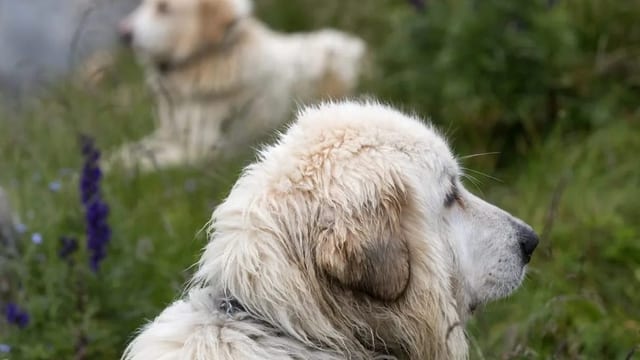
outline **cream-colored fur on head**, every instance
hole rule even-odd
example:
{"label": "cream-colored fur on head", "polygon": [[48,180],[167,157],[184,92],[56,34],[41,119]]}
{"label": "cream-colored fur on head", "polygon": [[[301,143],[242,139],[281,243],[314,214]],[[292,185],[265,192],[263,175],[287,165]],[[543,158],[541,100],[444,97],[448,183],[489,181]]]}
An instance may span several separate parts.
{"label": "cream-colored fur on head", "polygon": [[[306,108],[283,136],[260,153],[260,160],[246,168],[227,198],[212,214],[210,241],[203,254],[189,292],[146,326],[128,348],[125,360],[168,359],[421,359],[464,359],[468,355],[463,323],[477,305],[508,295],[520,285],[530,256],[538,241],[530,226],[467,192],[460,182],[461,170],[443,138],[432,128],[418,119],[376,103],[345,102]],[[241,305],[229,311],[227,298]]]}
{"label": "cream-colored fur on head", "polygon": [[143,170],[167,167],[250,151],[255,141],[266,136],[290,119],[298,105],[311,103],[323,98],[338,98],[352,93],[357,84],[365,53],[365,43],[361,39],[336,30],[326,29],[308,33],[284,34],[273,31],[251,16],[251,0],[143,0],[140,6],[121,23],[121,36],[131,43],[146,71],[147,78],[156,100],[158,123],[153,133],[137,142],[126,145],[110,158],[108,166],[118,162],[128,167],[139,167]]}

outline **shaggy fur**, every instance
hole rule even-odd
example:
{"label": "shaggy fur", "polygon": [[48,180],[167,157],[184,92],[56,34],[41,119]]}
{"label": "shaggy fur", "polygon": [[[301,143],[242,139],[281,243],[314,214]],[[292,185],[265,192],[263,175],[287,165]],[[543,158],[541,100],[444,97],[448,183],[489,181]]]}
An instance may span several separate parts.
{"label": "shaggy fur", "polygon": [[[262,150],[260,160],[246,168],[226,200],[212,214],[210,238],[188,293],[170,306],[142,330],[125,352],[124,360],[164,359],[212,360],[217,359],[463,359],[468,356],[463,324],[476,305],[510,294],[522,282],[528,257],[537,243],[533,230],[521,221],[467,192],[459,181],[460,170],[446,143],[434,130],[417,119],[375,103],[343,103],[307,108],[275,145]],[[523,254],[522,241],[528,238],[527,251]]]}
{"label": "shaggy fur", "polygon": [[337,98],[351,93],[356,86],[365,51],[365,43],[360,39],[335,30],[326,29],[310,33],[282,34],[271,30],[252,17],[250,0],[145,0],[121,25],[122,36],[131,43],[145,69],[148,81],[157,102],[158,125],[153,133],[138,142],[126,145],[110,160],[146,170],[184,164],[248,151],[256,140],[266,136],[290,118],[297,104],[309,103],[321,98]]}

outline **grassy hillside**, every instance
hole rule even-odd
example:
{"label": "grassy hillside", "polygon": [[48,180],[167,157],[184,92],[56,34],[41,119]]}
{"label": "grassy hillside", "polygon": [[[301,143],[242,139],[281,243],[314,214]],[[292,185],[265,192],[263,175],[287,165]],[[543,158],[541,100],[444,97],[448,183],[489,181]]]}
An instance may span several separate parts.
{"label": "grassy hillside", "polygon": [[[276,28],[291,31],[330,25],[361,34],[371,45],[372,64],[360,91],[429,118],[448,133],[453,146],[460,155],[500,151],[463,160],[470,176],[468,188],[531,223],[543,237],[524,287],[511,298],[486,306],[468,326],[473,359],[629,359],[640,342],[640,221],[640,122],[639,91],[640,2],[536,1],[523,8],[507,0],[430,2],[422,12],[408,2],[384,0],[357,2],[327,0],[320,6],[310,0],[264,0],[258,3],[258,13]],[[106,151],[151,129],[151,103],[138,69],[126,53],[100,88],[88,90],[64,84],[20,113],[0,117],[0,185],[5,188],[22,224],[18,250],[0,249],[0,304],[16,304],[29,315],[29,323],[23,328],[0,318],[0,343],[12,347],[0,359],[117,359],[133,331],[178,296],[205,241],[201,230],[216,204],[223,199],[247,159],[142,175],[134,173],[111,173],[102,180],[102,196],[110,208],[111,242],[97,274],[88,268],[83,208],[78,190],[83,161],[78,134],[93,136],[99,149]],[[60,257],[60,236],[76,237],[81,249],[68,257]]]}

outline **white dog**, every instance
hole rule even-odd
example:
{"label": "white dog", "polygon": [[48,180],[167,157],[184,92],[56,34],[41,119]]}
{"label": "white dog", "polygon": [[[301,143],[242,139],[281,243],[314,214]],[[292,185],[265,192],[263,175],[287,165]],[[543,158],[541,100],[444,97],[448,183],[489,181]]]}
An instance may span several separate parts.
{"label": "white dog", "polygon": [[253,141],[268,134],[288,120],[299,103],[308,103],[321,98],[335,98],[350,94],[356,86],[365,51],[365,45],[362,40],[335,30],[325,30],[301,34],[283,34],[272,31],[252,17],[252,3],[248,0],[143,0],[140,6],[121,23],[120,34],[124,41],[131,44],[145,68],[148,80],[157,100],[159,123],[154,133],[135,144],[126,145],[112,159],[123,163],[127,166],[138,166],[145,170],[182,164],[247,151]]}
{"label": "white dog", "polygon": [[246,169],[225,201],[213,213],[211,239],[201,259],[192,287],[185,298],[172,304],[143,329],[124,354],[126,360],[164,359],[206,360],[221,359],[466,359],[467,345],[463,329],[465,320],[478,305],[508,295],[522,283],[526,266],[539,240],[534,231],[520,220],[467,192],[460,181],[461,171],[446,143],[434,130],[417,119],[377,104],[343,103],[307,108],[277,143],[261,152],[261,159]]}

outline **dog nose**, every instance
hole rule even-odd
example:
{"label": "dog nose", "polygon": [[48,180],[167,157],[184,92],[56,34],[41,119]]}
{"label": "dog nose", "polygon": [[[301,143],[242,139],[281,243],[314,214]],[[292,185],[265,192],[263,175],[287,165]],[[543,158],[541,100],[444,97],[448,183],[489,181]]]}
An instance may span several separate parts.
{"label": "dog nose", "polygon": [[118,29],[118,34],[121,42],[126,45],[128,46],[132,44],[133,40],[133,33],[130,27],[127,22],[124,21],[119,24]]}
{"label": "dog nose", "polygon": [[521,226],[517,233],[519,244],[523,254],[523,258],[525,263],[529,263],[532,255],[539,242],[539,237],[530,227],[526,226]]}

